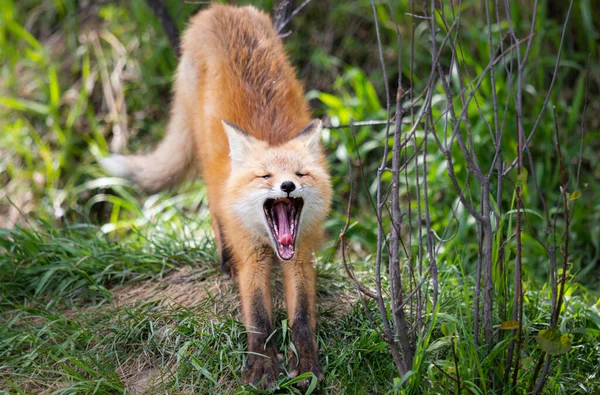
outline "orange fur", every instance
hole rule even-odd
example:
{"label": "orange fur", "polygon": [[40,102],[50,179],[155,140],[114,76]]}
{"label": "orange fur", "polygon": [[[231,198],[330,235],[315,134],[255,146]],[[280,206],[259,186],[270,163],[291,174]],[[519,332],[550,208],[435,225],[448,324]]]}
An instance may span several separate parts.
{"label": "orange fur", "polygon": [[215,238],[224,259],[230,259],[238,279],[243,311],[248,328],[250,351],[263,353],[270,358],[257,358],[249,355],[245,380],[253,384],[271,385],[277,374],[276,350],[267,340],[271,330],[271,304],[270,287],[271,265],[280,256],[262,210],[265,198],[281,198],[282,182],[293,182],[298,190],[286,196],[302,197],[304,204],[298,226],[293,257],[282,263],[289,319],[293,332],[292,339],[298,352],[292,363],[292,375],[308,371],[321,375],[314,336],[316,324],[315,309],[315,274],[312,264],[312,254],[321,243],[323,222],[328,212],[331,199],[331,183],[325,159],[319,144],[320,122],[312,122],[302,88],[285,54],[281,39],[277,35],[268,16],[254,8],[213,5],[192,18],[182,40],[182,53],[175,82],[171,116],[166,137],[153,152],[148,154],[111,157],[102,161],[102,165],[111,173],[129,178],[147,190],[153,192],[178,182],[188,174],[198,172],[206,185]]}

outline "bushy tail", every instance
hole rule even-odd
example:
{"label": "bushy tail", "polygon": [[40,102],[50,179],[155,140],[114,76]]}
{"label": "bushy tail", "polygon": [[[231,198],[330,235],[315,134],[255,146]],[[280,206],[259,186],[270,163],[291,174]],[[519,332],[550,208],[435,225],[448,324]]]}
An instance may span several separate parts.
{"label": "bushy tail", "polygon": [[126,178],[133,182],[149,193],[154,193],[174,185],[181,181],[194,169],[193,158],[193,145],[188,134],[185,129],[176,130],[171,129],[155,150],[151,153],[139,155],[112,155],[106,158],[100,159],[100,164],[110,175]]}
{"label": "bushy tail", "polygon": [[129,155],[112,155],[99,161],[101,166],[111,175],[126,178],[137,184],[148,193],[154,193],[178,183],[195,171],[194,148],[193,136],[190,127],[191,122],[187,118],[185,103],[193,100],[191,87],[195,86],[195,72],[187,57],[183,56],[179,66],[175,86],[175,95],[170,119],[165,137],[153,151],[147,154]]}

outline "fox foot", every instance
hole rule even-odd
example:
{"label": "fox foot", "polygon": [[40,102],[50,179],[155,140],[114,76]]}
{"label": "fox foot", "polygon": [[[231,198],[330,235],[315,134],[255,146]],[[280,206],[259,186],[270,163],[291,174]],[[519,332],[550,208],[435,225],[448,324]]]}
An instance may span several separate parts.
{"label": "fox foot", "polygon": [[276,349],[273,347],[269,347],[260,353],[264,355],[249,354],[244,377],[244,383],[253,385],[260,389],[265,389],[273,387],[277,380],[279,368],[278,367],[278,359]]}
{"label": "fox foot", "polygon": [[[317,351],[311,351],[297,355],[299,356],[294,355],[291,360],[289,377],[293,378],[303,373],[310,372],[314,374],[319,380],[323,380],[323,372],[319,363]],[[306,390],[312,381],[312,378],[308,378],[301,381],[296,384],[301,390]]]}

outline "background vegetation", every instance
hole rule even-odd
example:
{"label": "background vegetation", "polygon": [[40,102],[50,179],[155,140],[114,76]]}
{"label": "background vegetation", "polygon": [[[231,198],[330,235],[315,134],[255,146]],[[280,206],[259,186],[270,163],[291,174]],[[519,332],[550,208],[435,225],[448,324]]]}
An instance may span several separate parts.
{"label": "background vegetation", "polygon": [[[0,389],[10,393],[234,392],[239,390],[245,335],[239,320],[235,286],[220,276],[200,181],[150,197],[119,179],[104,177],[95,160],[111,151],[147,150],[161,138],[167,118],[171,83],[177,59],[146,1],[0,1],[0,365]],[[473,293],[478,250],[476,226],[453,195],[445,159],[432,142],[426,152],[432,228],[440,237],[448,226],[453,237],[443,244],[437,259],[440,299],[436,310],[428,312],[427,330],[413,335],[419,341],[411,375],[399,378],[388,349],[358,301],[336,253],[337,237],[345,222],[351,179],[356,186],[351,225],[346,235],[357,275],[371,286],[377,224],[369,199],[374,197],[376,174],[386,142],[384,125],[330,129],[324,134],[336,190],[334,208],[327,226],[331,236],[318,260],[320,312],[319,340],[326,379],[320,386],[324,392],[465,392],[484,393],[501,390],[505,366],[497,363],[511,339],[500,327],[509,312],[495,312],[495,335],[501,340],[490,354],[473,340]],[[562,230],[561,191],[553,112],[555,107],[563,157],[571,184],[572,208],[567,295],[558,325],[573,345],[567,353],[553,358],[546,389],[547,393],[597,393],[600,373],[600,319],[598,293],[600,241],[600,157],[600,60],[598,35],[600,11],[590,0],[574,0],[554,89],[530,148],[535,161],[532,169]],[[343,2],[311,2],[292,22],[285,43],[317,115],[328,117],[332,126],[386,118],[384,83],[395,93],[399,73],[391,66],[385,82],[381,71],[370,1],[355,0]],[[541,351],[534,337],[550,323],[549,261],[535,238],[544,238],[542,204],[530,180],[525,179],[523,197],[528,227],[522,238],[525,290],[524,337],[518,386],[507,391],[526,392]],[[567,7],[562,1],[539,0],[536,33],[525,75],[524,124],[528,130],[535,122],[551,82]],[[432,60],[427,21],[411,17],[410,5],[393,4],[405,45],[401,46],[405,87],[419,93],[426,85]],[[483,2],[465,1],[439,7],[448,16],[460,9],[463,63],[472,76],[478,75],[490,59]],[[491,86],[483,84],[476,94],[480,108],[467,113],[483,169],[489,167],[493,154],[485,120],[492,119]],[[395,26],[386,2],[376,2],[385,61],[394,66],[398,55]],[[510,0],[513,22],[520,35],[529,30],[532,2]],[[168,0],[169,11],[182,30],[189,16],[206,5]],[[276,309],[277,342],[286,356],[288,331],[283,309]],[[501,219],[507,228],[514,220],[512,187],[496,203],[509,208]],[[294,380],[280,377],[280,390],[292,392]],[[515,130],[516,121],[509,108],[505,121],[507,130]],[[511,94],[500,79],[497,90],[501,100]],[[503,147],[508,157],[516,157],[516,141]],[[508,245],[506,266],[514,265],[514,246]],[[415,192],[414,183],[401,184],[406,197]],[[258,7],[271,11],[272,1],[252,1]],[[434,101],[442,101],[443,89],[437,82]],[[523,183],[514,172],[508,175],[508,184]],[[416,201],[403,201],[403,208],[417,210]],[[455,167],[458,179],[465,180],[466,168]],[[579,171],[580,132],[585,131]],[[441,61],[449,67],[453,60],[444,53]],[[417,239],[407,248],[417,255]],[[364,176],[356,169],[361,160]],[[506,30],[505,21],[494,27]],[[413,230],[424,224],[411,223]]]}

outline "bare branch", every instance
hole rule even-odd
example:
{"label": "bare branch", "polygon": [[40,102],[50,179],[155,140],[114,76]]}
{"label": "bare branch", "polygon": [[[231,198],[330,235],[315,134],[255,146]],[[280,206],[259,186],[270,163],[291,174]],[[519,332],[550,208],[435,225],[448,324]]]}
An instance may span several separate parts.
{"label": "bare branch", "polygon": [[338,245],[340,250],[342,254],[342,260],[345,270],[347,274],[353,281],[358,291],[363,294],[373,299],[377,300],[377,295],[373,292],[363,287],[358,281],[349,266],[346,257],[346,253],[345,236],[350,224],[352,201],[353,192],[352,171],[352,165],[350,160],[348,160],[349,171],[350,187],[349,195],[346,213],[346,220],[345,224],[343,228],[340,232],[338,239]]}

